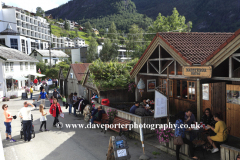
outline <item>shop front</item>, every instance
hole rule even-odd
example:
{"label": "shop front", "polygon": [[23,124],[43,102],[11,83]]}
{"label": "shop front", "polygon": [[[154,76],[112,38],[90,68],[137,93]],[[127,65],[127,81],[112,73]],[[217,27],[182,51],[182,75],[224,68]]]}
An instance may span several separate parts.
{"label": "shop front", "polygon": [[135,94],[135,99],[140,101],[144,99],[154,99],[155,95],[154,88],[153,86],[169,97],[169,114],[173,116],[180,111],[184,111],[187,109],[191,109],[195,115],[196,119],[199,121],[205,109],[210,107],[212,114],[220,113],[222,118],[231,129],[230,134],[237,137],[240,137],[240,132],[238,129],[240,125],[236,120],[240,115],[240,95],[239,97],[240,83],[240,48],[239,40],[240,38],[240,30],[233,33],[158,33],[155,37],[134,68],[131,73],[131,77],[134,78],[137,85],[141,79],[146,86],[143,90],[136,89]]}

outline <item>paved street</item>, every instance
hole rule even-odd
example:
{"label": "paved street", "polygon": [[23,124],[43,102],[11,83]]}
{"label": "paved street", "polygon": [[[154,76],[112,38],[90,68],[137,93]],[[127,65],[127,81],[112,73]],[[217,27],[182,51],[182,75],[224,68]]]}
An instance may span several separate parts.
{"label": "paved street", "polygon": [[[6,160],[42,160],[40,159],[49,160],[71,159],[90,160],[102,160],[106,159],[106,155],[110,136],[117,136],[117,133],[109,131],[105,134],[102,133],[100,129],[68,129],[64,127],[62,130],[57,129],[52,127],[53,119],[49,114],[47,117],[47,128],[51,131],[47,132],[39,132],[40,122],[39,118],[40,114],[39,110],[37,109],[32,112],[34,119],[34,123],[36,136],[32,142],[24,142],[20,137],[20,122],[19,118],[18,118],[12,122],[12,137],[18,141],[15,143],[11,143],[5,140],[5,127],[3,123],[4,120],[3,111],[1,108],[0,115],[0,128],[2,141]],[[149,145],[145,145],[146,153],[152,159],[173,160],[175,158]],[[140,156],[142,154],[142,150],[140,141],[128,139],[129,149],[132,160],[137,160]],[[13,115],[17,114],[20,109],[23,105],[24,100],[18,99],[11,100],[5,103],[9,105],[9,111]],[[62,108],[65,113],[65,118],[59,118],[61,122],[65,123],[88,124],[81,118],[77,118],[71,115],[69,115],[66,109],[62,107]],[[34,96],[34,98],[37,99],[37,91]],[[49,107],[45,110],[49,113]],[[153,155],[153,152],[157,153],[159,155]],[[47,106],[49,106],[49,102],[47,99]],[[27,101],[32,103],[32,100]],[[4,102],[2,102],[1,107]]]}

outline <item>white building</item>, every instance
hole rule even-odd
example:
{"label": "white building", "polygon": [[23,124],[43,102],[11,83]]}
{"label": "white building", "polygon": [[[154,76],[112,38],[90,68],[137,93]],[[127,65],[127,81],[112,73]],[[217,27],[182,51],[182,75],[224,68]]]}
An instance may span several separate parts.
{"label": "white building", "polygon": [[73,40],[67,37],[63,37],[63,38],[65,42],[65,47],[75,47]]}
{"label": "white building", "polygon": [[53,47],[51,48],[61,48],[65,47],[65,38],[63,37],[58,37],[52,34],[52,38],[51,36],[52,40]]}
{"label": "white building", "polygon": [[[33,50],[33,51],[30,55],[30,56],[35,58],[36,59],[40,61],[42,61],[48,65],[50,65],[50,57],[49,50]],[[58,64],[58,63],[68,59],[70,57],[67,54],[62,51],[56,50],[51,50],[51,65],[55,65]]]}
{"label": "white building", "polygon": [[[4,96],[10,97],[12,95],[21,96],[22,92],[26,92],[25,91],[22,87],[27,86],[31,79],[32,81],[35,77],[34,76],[39,74],[37,73],[36,72],[36,63],[38,63],[38,60],[23,53],[15,49],[7,48],[9,47],[0,46],[0,100]],[[27,82],[28,79],[28,83]]]}
{"label": "white building", "polygon": [[[27,11],[23,9],[15,7],[4,5],[5,6],[0,5],[0,20],[2,20],[1,24],[0,25],[0,32],[1,32],[7,29],[11,29],[20,34],[14,34],[14,37],[11,37],[11,35],[0,35],[0,42],[12,48],[18,49],[18,50],[24,52],[22,53],[30,54],[33,49],[43,49],[48,48],[48,44],[50,40],[50,31],[49,24],[45,19],[41,17],[35,16],[35,14]],[[8,22],[12,22],[10,26]]]}
{"label": "white building", "polygon": [[78,37],[74,38],[73,40],[75,47],[85,46],[85,40]]}

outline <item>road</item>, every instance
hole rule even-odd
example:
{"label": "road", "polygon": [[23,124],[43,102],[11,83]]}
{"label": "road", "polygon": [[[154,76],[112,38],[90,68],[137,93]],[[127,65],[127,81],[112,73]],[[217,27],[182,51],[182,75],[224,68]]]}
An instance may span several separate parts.
{"label": "road", "polygon": [[[77,159],[84,160],[105,160],[110,136],[117,136],[117,133],[108,130],[106,134],[102,133],[100,129],[67,129],[65,126],[60,130],[56,128],[52,127],[53,119],[50,114],[47,117],[47,129],[51,130],[48,132],[39,132],[40,123],[39,116],[40,118],[40,113],[38,109],[32,111],[33,116],[36,136],[31,142],[24,142],[20,137],[20,122],[19,117],[12,122],[12,136],[18,142],[12,143],[5,140],[5,127],[3,122],[4,120],[3,111],[1,108],[0,115],[0,122],[0,129],[4,152],[6,160],[63,160],[61,159],[73,160]],[[145,145],[146,153],[152,159],[173,160],[175,158],[151,146]],[[132,160],[137,160],[142,154],[141,142],[136,140],[128,139],[129,150]],[[78,118],[68,114],[68,112],[63,106],[62,109],[65,114],[65,118],[60,118],[60,121],[64,124],[87,124],[82,117]],[[8,102],[2,102],[1,106],[5,103],[9,105],[9,111],[13,115],[17,115],[18,111],[23,107],[24,100],[19,99],[12,99]],[[38,94],[36,91],[33,98],[37,99]],[[45,105],[49,106],[49,101],[47,100]],[[157,155],[153,155],[153,152],[160,153]],[[49,113],[49,107],[45,110]],[[32,102],[32,100],[28,100],[28,102]]]}

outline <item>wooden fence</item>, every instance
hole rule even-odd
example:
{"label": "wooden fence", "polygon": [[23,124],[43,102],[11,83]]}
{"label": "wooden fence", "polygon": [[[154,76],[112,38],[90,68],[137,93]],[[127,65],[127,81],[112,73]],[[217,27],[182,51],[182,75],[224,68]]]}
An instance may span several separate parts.
{"label": "wooden fence", "polygon": [[237,155],[240,155],[240,149],[226,145],[227,144],[222,144],[220,147],[221,160],[236,160]]}

